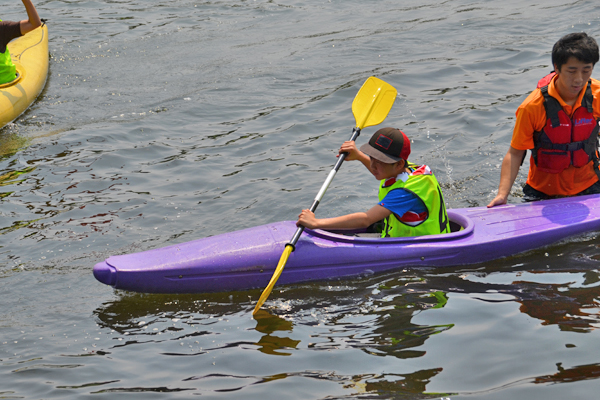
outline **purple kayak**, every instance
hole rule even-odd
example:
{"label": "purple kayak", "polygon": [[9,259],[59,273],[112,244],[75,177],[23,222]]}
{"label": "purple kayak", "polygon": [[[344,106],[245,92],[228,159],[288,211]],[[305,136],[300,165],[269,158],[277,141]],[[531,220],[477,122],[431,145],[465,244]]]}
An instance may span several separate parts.
{"label": "purple kayak", "polygon": [[[321,230],[305,229],[279,278],[278,285],[353,277],[404,268],[459,266],[484,262],[547,246],[570,237],[600,230],[600,195],[590,195],[487,208],[481,207],[447,210],[454,229],[452,233],[417,237],[391,238],[386,239],[344,235]],[[150,293],[198,293],[256,289],[264,289],[273,274],[284,248],[296,230],[295,221],[283,221],[143,252],[110,257],[94,266],[94,276],[101,282],[118,289]]]}

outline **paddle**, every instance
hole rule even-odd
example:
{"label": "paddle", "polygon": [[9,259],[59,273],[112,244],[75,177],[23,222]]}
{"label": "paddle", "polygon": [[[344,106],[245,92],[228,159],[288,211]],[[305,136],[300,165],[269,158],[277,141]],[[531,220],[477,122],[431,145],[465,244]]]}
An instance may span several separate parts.
{"label": "paddle", "polygon": [[[365,82],[357,94],[352,104],[352,111],[356,121],[356,126],[353,130],[350,140],[354,142],[359,135],[362,128],[380,124],[385,119],[393,104],[397,95],[396,89],[387,83],[375,77],[369,77]],[[267,286],[261,295],[252,314],[256,314],[268,297],[280,276],[289,257],[301,235],[304,230],[303,226],[297,227],[297,229],[291,241],[286,244],[282,255],[271,279]],[[347,155],[347,153],[342,153],[339,157],[334,167],[329,174],[310,207],[310,211],[314,212],[319,204],[326,191]]]}

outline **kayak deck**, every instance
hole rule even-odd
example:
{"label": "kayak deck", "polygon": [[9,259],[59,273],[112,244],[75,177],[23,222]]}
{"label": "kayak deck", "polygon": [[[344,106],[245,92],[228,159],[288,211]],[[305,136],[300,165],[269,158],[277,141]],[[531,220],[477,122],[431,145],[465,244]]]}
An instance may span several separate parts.
{"label": "kayak deck", "polygon": [[[550,245],[569,237],[600,229],[600,196],[592,195],[488,208],[480,207],[447,210],[450,220],[464,229],[452,233],[417,237],[379,238],[352,236],[320,230],[305,229],[278,282],[284,284],[358,276],[408,267],[446,267],[479,263]],[[283,221],[138,253],[114,256],[94,266],[94,274],[99,281],[119,289],[143,292],[166,293],[198,293],[265,288],[286,245],[296,230],[295,221]]]}

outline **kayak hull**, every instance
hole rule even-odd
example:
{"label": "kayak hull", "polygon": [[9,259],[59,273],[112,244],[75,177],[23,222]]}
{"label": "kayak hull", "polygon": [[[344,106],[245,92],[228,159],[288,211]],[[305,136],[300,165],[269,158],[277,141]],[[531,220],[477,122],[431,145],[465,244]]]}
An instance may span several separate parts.
{"label": "kayak hull", "polygon": [[17,68],[18,78],[11,82],[0,85],[0,129],[13,121],[23,113],[35,100],[39,95],[44,87],[47,79],[49,61],[48,44],[48,35],[47,26],[44,25],[12,41],[8,45],[12,60]]}
{"label": "kayak hull", "polygon": [[[570,237],[600,230],[600,194],[487,208],[481,207],[448,210],[450,220],[463,229],[449,234],[402,238],[371,238],[343,235],[320,230],[306,229],[289,258],[277,284],[289,284],[320,280],[341,279],[405,268],[433,267],[437,268],[473,264],[509,256],[549,245]],[[218,292],[264,288],[268,283],[283,251],[296,229],[295,221],[283,221],[142,252],[111,257],[93,267],[96,280],[119,289],[150,293],[195,293]]]}

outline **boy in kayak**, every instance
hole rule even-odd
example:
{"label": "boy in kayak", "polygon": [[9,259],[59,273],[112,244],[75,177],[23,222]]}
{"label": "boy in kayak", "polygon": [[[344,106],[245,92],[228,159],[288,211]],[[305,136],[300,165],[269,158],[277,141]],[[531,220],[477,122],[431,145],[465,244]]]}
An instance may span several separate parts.
{"label": "boy in kayak", "polygon": [[576,195],[600,193],[598,152],[598,121],[600,117],[600,82],[591,78],[592,71],[599,58],[599,50],[596,41],[585,33],[572,33],[562,37],[552,48],[552,63],[555,71],[538,82],[538,88],[529,95],[517,109],[516,120],[510,147],[502,162],[498,193],[487,207],[505,204],[527,150],[532,152],[528,177],[523,189],[525,200],[529,201]]}
{"label": "boy in kayak", "polygon": [[0,84],[11,82],[16,78],[16,68],[12,61],[7,45],[11,40],[24,35],[42,25],[42,23],[36,9],[30,0],[22,0],[27,12],[28,20],[16,21],[0,21]]}
{"label": "boy in kayak", "polygon": [[366,228],[384,219],[384,226],[381,237],[418,236],[451,232],[440,185],[427,165],[418,166],[407,161],[411,151],[409,138],[400,130],[393,128],[383,128],[374,133],[369,142],[358,150],[354,141],[345,141],[338,153],[348,153],[346,160],[359,160],[380,181],[379,194],[379,203],[367,211],[355,213],[333,218],[317,219],[312,211],[305,209],[300,213],[297,225],[313,229],[359,229]]}

